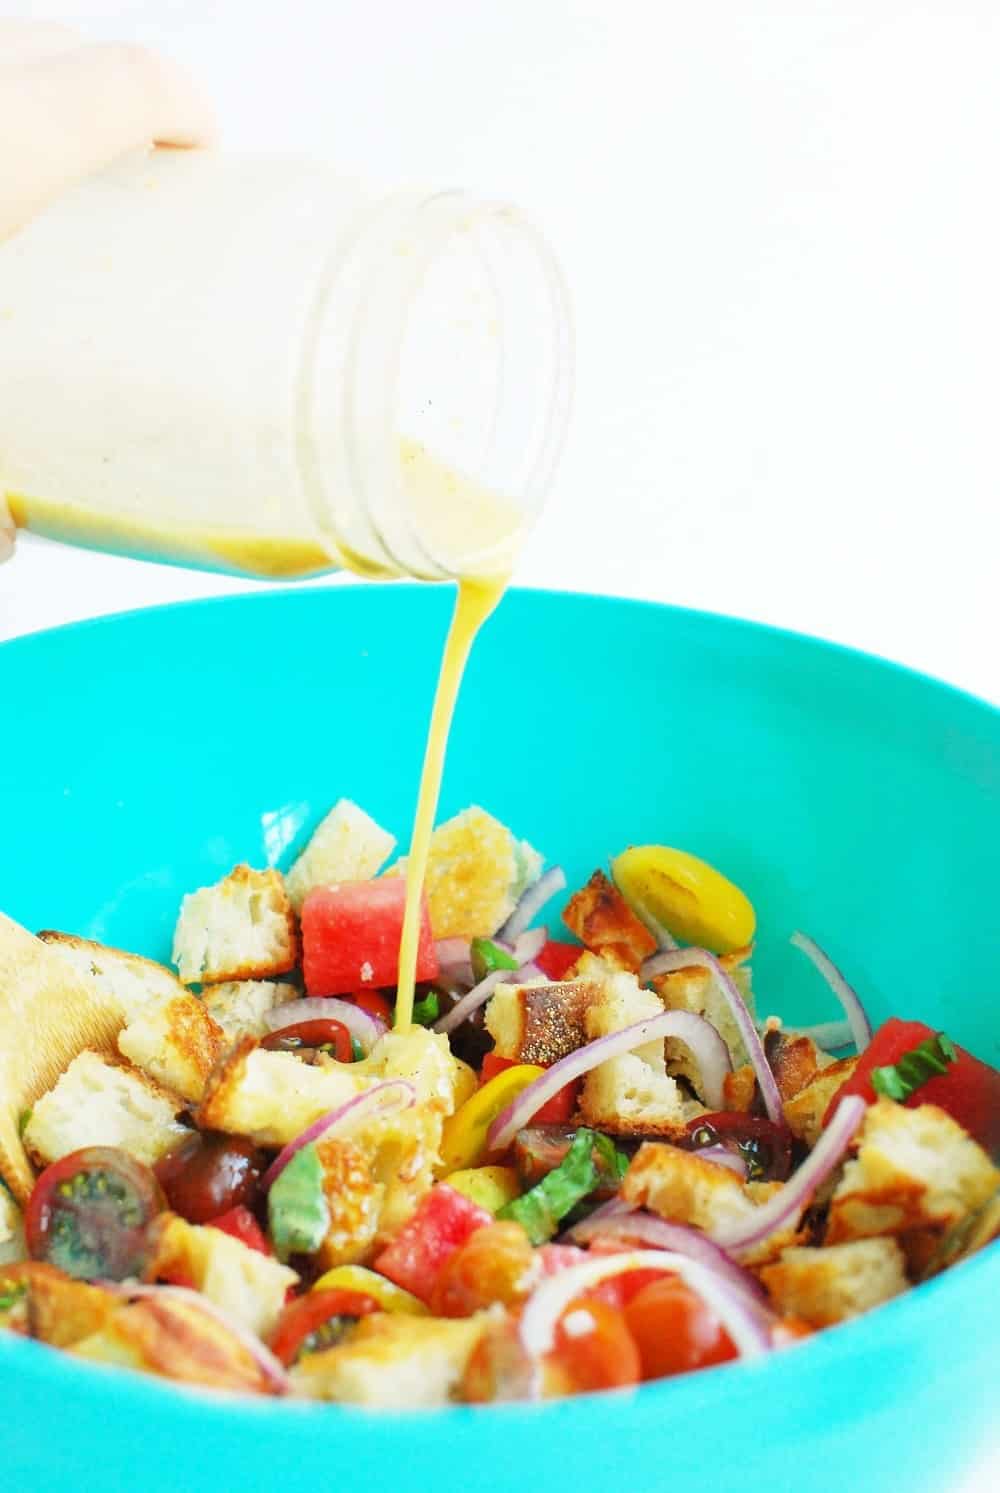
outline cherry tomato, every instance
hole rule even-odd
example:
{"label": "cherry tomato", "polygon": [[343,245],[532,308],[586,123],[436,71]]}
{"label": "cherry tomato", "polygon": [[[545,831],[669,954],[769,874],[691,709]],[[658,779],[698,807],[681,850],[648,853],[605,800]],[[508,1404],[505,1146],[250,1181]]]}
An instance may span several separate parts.
{"label": "cherry tomato", "polygon": [[153,1171],[121,1149],[106,1147],[90,1147],[73,1152],[46,1168],[37,1180],[24,1214],[28,1249],[32,1258],[49,1262],[74,1277],[84,1279],[107,1278],[115,1280],[142,1275],[148,1256],[148,1228],[154,1217],[165,1208],[165,1199]]}
{"label": "cherry tomato", "polygon": [[637,1346],[644,1380],[665,1377],[722,1363],[738,1356],[734,1345],[714,1314],[693,1291],[677,1278],[667,1276],[645,1286],[625,1307],[625,1318]]}
{"label": "cherry tomato", "polygon": [[[580,1081],[572,1081],[553,1095],[532,1117],[532,1125],[562,1124],[570,1120],[575,1111],[580,1087]],[[484,1085],[499,1073],[510,1067],[517,1065],[519,1060],[505,1058],[491,1052],[484,1055],[480,1072],[480,1084]]]}
{"label": "cherry tomato", "polygon": [[551,980],[560,981],[564,979],[572,966],[584,952],[583,946],[560,941],[548,940],[534,961],[538,966]]}
{"label": "cherry tomato", "polygon": [[556,1367],[566,1374],[579,1393],[638,1384],[641,1374],[640,1354],[624,1313],[599,1299],[587,1297],[577,1299],[568,1306],[556,1328],[555,1345],[552,1355]]}
{"label": "cherry tomato", "polygon": [[[461,1384],[460,1397],[464,1403],[486,1403],[500,1401],[523,1401],[533,1397],[536,1376],[535,1365],[522,1344],[517,1324],[507,1316],[498,1321],[489,1321],[467,1361]],[[570,1385],[565,1385],[566,1392],[570,1392]]]}
{"label": "cherry tomato", "polygon": [[249,1209],[243,1205],[239,1205],[218,1216],[206,1220],[206,1224],[227,1234],[259,1253],[271,1256],[273,1252],[267,1238],[261,1229],[256,1219]]}
{"label": "cherry tomato", "polygon": [[388,1000],[381,992],[374,990],[366,991],[362,990],[354,993],[350,998],[352,1003],[373,1017],[382,1020],[389,1027],[393,1025],[394,1013],[393,1007]]}
{"label": "cherry tomato", "polygon": [[692,1150],[722,1142],[736,1148],[746,1164],[748,1180],[785,1181],[790,1174],[792,1161],[792,1136],[787,1127],[765,1118],[734,1111],[720,1111],[702,1115],[689,1122],[687,1129]]}
{"label": "cherry tomato", "polygon": [[329,1050],[338,1061],[348,1063],[353,1060],[353,1051],[350,1034],[341,1022],[331,1019],[319,1018],[291,1025],[274,1032],[264,1038],[260,1045],[269,1050],[299,1052],[308,1049]]}
{"label": "cherry tomato", "polygon": [[236,1206],[252,1204],[267,1163],[263,1155],[248,1138],[212,1131],[200,1132],[194,1131],[156,1165],[155,1173],[172,1210],[190,1222],[197,1224],[209,1222]]}
{"label": "cherry tomato", "polygon": [[361,1317],[382,1309],[372,1297],[348,1289],[313,1291],[290,1302],[284,1309],[272,1334],[270,1347],[285,1367],[291,1367],[302,1355],[335,1346]]}
{"label": "cherry tomato", "polygon": [[430,1305],[433,1316],[465,1317],[497,1301],[509,1307],[525,1300],[537,1272],[534,1251],[523,1228],[514,1221],[501,1221],[480,1228],[446,1261],[438,1275],[431,1293]]}

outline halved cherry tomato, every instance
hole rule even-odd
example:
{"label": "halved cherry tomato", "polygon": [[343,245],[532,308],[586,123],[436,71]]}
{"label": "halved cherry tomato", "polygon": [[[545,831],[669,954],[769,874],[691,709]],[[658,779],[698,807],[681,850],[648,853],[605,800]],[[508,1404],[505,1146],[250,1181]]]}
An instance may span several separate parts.
{"label": "halved cherry tomato", "polygon": [[261,1046],[269,1050],[293,1052],[309,1049],[330,1049],[337,1061],[348,1063],[353,1060],[353,1050],[349,1031],[344,1024],[334,1019],[318,1018],[288,1026],[271,1033],[261,1041]]}
{"label": "halved cherry tomato", "polygon": [[394,1009],[388,1000],[380,991],[372,990],[361,990],[353,993],[350,998],[352,1003],[372,1016],[384,1022],[391,1028],[394,1018]]}
{"label": "halved cherry tomato", "polygon": [[534,961],[546,976],[555,981],[560,981],[585,950],[581,946],[566,942],[548,940]]}
{"label": "halved cherry tomato", "polygon": [[71,1153],[46,1168],[36,1182],[24,1214],[28,1250],[33,1259],[48,1261],[72,1276],[83,1279],[109,1278],[115,1280],[142,1275],[149,1254],[148,1229],[154,1217],[166,1207],[165,1198],[151,1169],[118,1148],[94,1146]]}
{"label": "halved cherry tomato", "polygon": [[[568,1122],[575,1111],[581,1081],[573,1081],[560,1090],[541,1107],[532,1118],[532,1125],[545,1124],[559,1124]],[[480,1073],[480,1085],[484,1084],[501,1072],[519,1064],[517,1060],[502,1057],[491,1051],[484,1056]]]}
{"label": "halved cherry tomato", "polygon": [[689,1122],[687,1128],[693,1149],[728,1141],[735,1145],[746,1164],[748,1180],[786,1181],[790,1173],[792,1158],[792,1136],[787,1126],[777,1124],[766,1118],[735,1111],[721,1111],[704,1114]]}
{"label": "halved cherry tomato", "polygon": [[557,1325],[553,1352],[550,1356],[571,1381],[576,1390],[582,1392],[629,1386],[639,1383],[641,1372],[640,1354],[624,1313],[600,1300],[585,1296],[571,1303]]}
{"label": "halved cherry tomato", "polygon": [[695,1293],[676,1277],[662,1276],[638,1292],[625,1307],[625,1318],[637,1346],[644,1381],[704,1368],[736,1358],[737,1350],[716,1316]]}
{"label": "halved cherry tomato", "polygon": [[290,1367],[304,1354],[323,1350],[335,1346],[361,1318],[382,1309],[371,1297],[350,1290],[334,1289],[311,1292],[294,1300],[285,1307],[272,1334],[270,1346],[275,1355],[286,1367]]}
{"label": "halved cherry tomato", "polygon": [[197,1224],[208,1222],[238,1205],[252,1203],[267,1163],[263,1154],[248,1138],[217,1132],[193,1131],[158,1162],[154,1171],[172,1210],[190,1222]]}
{"label": "halved cherry tomato", "polygon": [[438,1274],[430,1298],[431,1313],[436,1316],[464,1317],[498,1302],[509,1307],[522,1303],[532,1287],[537,1270],[533,1249],[523,1228],[513,1221],[500,1221],[480,1228],[447,1260]]}
{"label": "halved cherry tomato", "polygon": [[206,1220],[206,1226],[213,1227],[237,1239],[248,1247],[260,1253],[271,1256],[273,1252],[269,1242],[254,1216],[246,1206],[239,1205],[216,1217]]}

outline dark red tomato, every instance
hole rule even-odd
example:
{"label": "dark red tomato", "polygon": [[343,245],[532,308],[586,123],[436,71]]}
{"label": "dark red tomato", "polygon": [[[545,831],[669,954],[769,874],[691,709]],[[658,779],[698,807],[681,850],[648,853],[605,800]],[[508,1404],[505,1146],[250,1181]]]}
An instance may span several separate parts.
{"label": "dark red tomato", "polygon": [[394,1010],[387,997],[377,990],[369,991],[355,991],[351,997],[352,1002],[370,1015],[381,1020],[391,1027],[394,1016]]}
{"label": "dark red tomato", "polygon": [[362,1293],[339,1289],[312,1291],[292,1301],[284,1309],[272,1334],[270,1346],[275,1355],[286,1367],[290,1367],[303,1355],[335,1346],[362,1317],[382,1309],[374,1299]]}
{"label": "dark red tomato", "polygon": [[584,951],[580,945],[551,940],[544,945],[534,962],[552,980],[559,981],[563,979],[571,967]]}
{"label": "dark red tomato", "polygon": [[262,1254],[269,1255],[273,1254],[270,1244],[254,1216],[246,1206],[239,1205],[218,1216],[205,1221],[206,1225],[217,1229],[237,1239],[250,1248]]}
{"label": "dark red tomato", "polygon": [[157,1164],[155,1173],[171,1208],[188,1221],[197,1224],[208,1222],[238,1205],[252,1204],[257,1194],[259,1183],[267,1164],[266,1159],[248,1138],[213,1131],[196,1132],[189,1135]]}
{"label": "dark red tomato", "polygon": [[[553,1095],[536,1113],[532,1118],[532,1125],[554,1124],[559,1125],[569,1121],[575,1112],[580,1085],[580,1081],[573,1081]],[[503,1058],[490,1051],[484,1056],[480,1072],[480,1083],[484,1084],[497,1074],[517,1064],[518,1060]]]}
{"label": "dark red tomato", "polygon": [[644,1380],[665,1377],[711,1366],[735,1358],[737,1352],[730,1338],[713,1312],[679,1278],[666,1276],[646,1286],[625,1305],[625,1318],[638,1349]]}
{"label": "dark red tomato", "polygon": [[141,1276],[149,1258],[148,1225],[165,1207],[164,1197],[153,1171],[124,1151],[109,1147],[89,1147],[69,1154],[45,1169],[37,1180],[24,1214],[28,1250],[33,1259],[46,1261],[76,1278],[121,1280],[131,1276]]}
{"label": "dark red tomato", "polygon": [[[991,1154],[1000,1155],[1000,1073],[955,1044],[956,1057],[944,1074],[936,1075],[918,1087],[904,1103],[909,1108],[926,1103],[937,1105],[948,1113]],[[852,1075],[835,1094],[824,1117],[824,1124],[828,1124],[841,1100],[849,1094],[859,1094],[869,1103],[875,1102],[876,1095],[871,1083],[871,1072],[877,1067],[892,1065],[922,1042],[937,1035],[934,1029],[920,1022],[890,1018],[874,1035]]]}
{"label": "dark red tomato", "polygon": [[[330,887],[315,887],[305,898],[301,917],[304,979],[309,996],[350,996],[360,989],[376,989],[396,985],[406,890],[404,877],[389,877],[368,881],[346,882]],[[434,981],[440,970],[425,897],[422,902],[416,973],[417,982]]]}
{"label": "dark red tomato", "polygon": [[310,1020],[285,1027],[272,1033],[262,1040],[260,1045],[267,1050],[293,1052],[308,1050],[329,1050],[338,1061],[347,1063],[354,1060],[350,1034],[345,1025],[337,1020],[324,1018]]}
{"label": "dark red tomato", "polygon": [[640,1354],[624,1313],[601,1300],[586,1296],[571,1303],[557,1325],[552,1359],[569,1379],[576,1390],[582,1392],[624,1387],[637,1384],[641,1375]]}
{"label": "dark red tomato", "polygon": [[687,1127],[693,1150],[720,1143],[729,1143],[740,1153],[746,1165],[748,1180],[785,1181],[790,1174],[792,1159],[792,1136],[786,1125],[777,1124],[768,1119],[734,1111],[722,1111],[705,1114],[690,1122]]}
{"label": "dark red tomato", "polygon": [[446,1263],[477,1229],[493,1225],[493,1215],[453,1188],[438,1182],[422,1199],[414,1213],[389,1244],[374,1260],[374,1268],[392,1281],[426,1302],[430,1301],[438,1276]]}

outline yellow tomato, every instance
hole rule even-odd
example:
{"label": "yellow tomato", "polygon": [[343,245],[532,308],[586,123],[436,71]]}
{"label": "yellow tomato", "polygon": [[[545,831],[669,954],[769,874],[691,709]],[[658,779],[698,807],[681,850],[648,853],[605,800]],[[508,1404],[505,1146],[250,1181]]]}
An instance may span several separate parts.
{"label": "yellow tomato", "polygon": [[689,853],[662,846],[631,847],[616,858],[612,866],[613,878],[624,897],[639,915],[649,917],[678,939],[723,954],[742,948],[752,941],[755,929],[755,911],[744,893],[712,866]]}
{"label": "yellow tomato", "polygon": [[477,1204],[494,1214],[521,1194],[520,1180],[515,1168],[500,1166],[484,1166],[452,1172],[442,1180]]}
{"label": "yellow tomato", "polygon": [[456,1109],[465,1103],[478,1090],[478,1078],[474,1069],[467,1063],[455,1057],[454,1061],[455,1069],[455,1105]]}
{"label": "yellow tomato", "polygon": [[376,1272],[357,1265],[343,1265],[332,1268],[319,1277],[313,1285],[312,1290],[344,1289],[365,1294],[376,1300],[385,1312],[408,1315],[428,1315],[428,1309],[422,1301]]}
{"label": "yellow tomato", "polygon": [[487,1082],[451,1116],[444,1123],[441,1147],[442,1170],[444,1174],[477,1166],[485,1154],[487,1133],[494,1119],[531,1083],[546,1071],[537,1065],[519,1064],[506,1069]]}

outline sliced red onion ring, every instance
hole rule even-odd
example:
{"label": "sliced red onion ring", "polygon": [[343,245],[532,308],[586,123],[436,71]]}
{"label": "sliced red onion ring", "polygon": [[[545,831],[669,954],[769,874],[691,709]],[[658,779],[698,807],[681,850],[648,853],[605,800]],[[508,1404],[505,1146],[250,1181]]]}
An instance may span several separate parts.
{"label": "sliced red onion ring", "polygon": [[852,1038],[859,1054],[865,1051],[872,1038],[872,1027],[859,997],[837,966],[814,940],[801,932],[794,932],[790,942],[809,959],[824,978],[843,1008],[850,1027]]}
{"label": "sliced red onion ring", "polygon": [[497,936],[512,945],[521,934],[525,932],[534,918],[549,901],[567,886],[566,874],[560,865],[547,870],[536,882],[525,891],[506,923],[498,931]]}
{"label": "sliced red onion ring", "polygon": [[449,966],[462,963],[469,963],[471,956],[470,940],[454,937],[437,940],[435,946],[440,966]]}
{"label": "sliced red onion ring", "polygon": [[494,970],[488,974],[466,994],[458,1002],[454,1007],[436,1022],[433,1029],[437,1032],[448,1034],[459,1026],[484,1004],[498,984],[516,980],[519,972],[510,970]]}
{"label": "sliced red onion ring", "polygon": [[728,1149],[725,1145],[717,1144],[697,1148],[691,1152],[700,1158],[726,1167],[736,1173],[742,1180],[746,1180],[746,1162],[738,1152]]}
{"label": "sliced red onion ring", "polygon": [[682,1040],[690,1047],[699,1065],[705,1100],[710,1109],[724,1109],[723,1085],[726,1074],[731,1071],[731,1061],[727,1047],[715,1028],[701,1016],[685,1011],[664,1011],[589,1043],[562,1058],[531,1084],[496,1118],[488,1133],[488,1148],[494,1151],[505,1150],[515,1136],[547,1101],[569,1083],[611,1058],[626,1054],[647,1043],[672,1037]]}
{"label": "sliced red onion ring", "polygon": [[700,966],[709,970],[714,976],[724,996],[743,1039],[760,1088],[768,1118],[781,1126],[785,1123],[781,1097],[757,1030],[735,982],[716,956],[701,948],[692,947],[671,951],[665,951],[652,956],[644,962],[641,971],[641,979],[646,982],[658,975],[693,966]]}
{"label": "sliced red onion ring", "polygon": [[637,1250],[595,1257],[543,1280],[528,1300],[521,1319],[520,1332],[523,1345],[532,1356],[540,1358],[553,1349],[558,1321],[577,1296],[606,1279],[636,1270],[657,1270],[679,1276],[716,1315],[742,1357],[754,1357],[767,1351],[772,1346],[768,1327],[756,1305],[752,1304],[743,1290],[737,1290],[722,1276],[699,1261],[677,1251],[659,1250]]}
{"label": "sliced red onion ring", "polygon": [[518,961],[519,965],[531,963],[535,960],[543,948],[548,938],[548,932],[546,928],[540,927],[521,933],[516,939],[513,946],[513,955]]}
{"label": "sliced red onion ring", "polygon": [[266,1192],[298,1152],[336,1127],[341,1134],[347,1133],[374,1119],[385,1118],[413,1105],[416,1095],[413,1085],[406,1080],[394,1079],[374,1084],[340,1106],[323,1114],[282,1149],[263,1176],[261,1186]]}
{"label": "sliced red onion ring", "polygon": [[350,1002],[334,997],[307,997],[278,1006],[265,1014],[265,1022],[272,1033],[300,1023],[320,1019],[338,1021],[357,1039],[366,1055],[375,1043],[387,1030],[386,1023]]}
{"label": "sliced red onion ring", "polygon": [[733,1225],[713,1231],[712,1238],[726,1250],[740,1252],[755,1245],[802,1213],[818,1189],[840,1162],[864,1118],[867,1105],[861,1096],[849,1095],[842,1100],[811,1154],[774,1196],[753,1211],[753,1215]]}
{"label": "sliced red onion ring", "polygon": [[514,983],[521,984],[539,980],[548,983],[554,983],[536,963],[525,963],[520,966],[513,976]]}
{"label": "sliced red onion ring", "polygon": [[115,1282],[102,1280],[96,1283],[116,1296],[139,1299],[155,1299],[165,1297],[185,1302],[214,1320],[231,1334],[249,1354],[261,1372],[264,1379],[276,1395],[285,1395],[291,1392],[291,1381],[282,1364],[257,1336],[224,1312],[199,1291],[181,1286]]}
{"label": "sliced red onion ring", "polygon": [[788,1036],[804,1036],[810,1038],[819,1049],[828,1052],[848,1045],[854,1040],[849,1022],[843,1020],[820,1023],[804,1027],[788,1028]]}
{"label": "sliced red onion ring", "polygon": [[601,1210],[597,1210],[566,1233],[565,1238],[571,1242],[586,1245],[597,1239],[617,1238],[683,1254],[712,1270],[760,1307],[766,1302],[765,1292],[753,1275],[737,1264],[724,1249],[697,1228],[668,1221],[643,1210],[633,1210],[625,1203],[621,1212],[598,1216]]}

